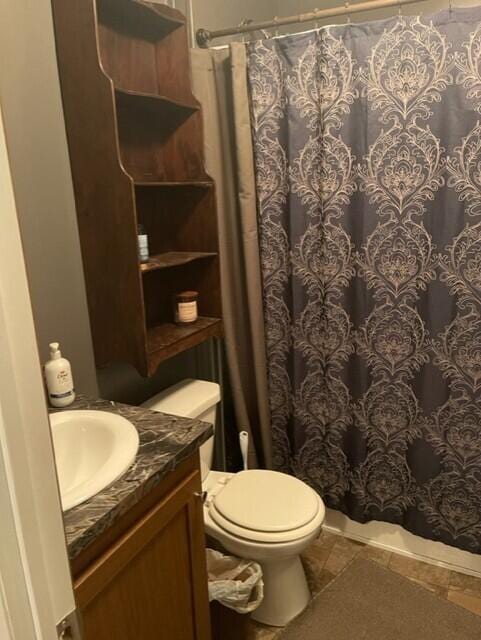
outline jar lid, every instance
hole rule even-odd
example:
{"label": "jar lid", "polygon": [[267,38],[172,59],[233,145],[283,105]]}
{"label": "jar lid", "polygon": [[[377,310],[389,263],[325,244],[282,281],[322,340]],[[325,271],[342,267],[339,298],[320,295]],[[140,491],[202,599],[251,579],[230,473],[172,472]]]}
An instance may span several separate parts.
{"label": "jar lid", "polygon": [[186,291],[176,294],[176,298],[178,301],[182,301],[187,302],[195,300],[198,296],[198,292],[196,291]]}

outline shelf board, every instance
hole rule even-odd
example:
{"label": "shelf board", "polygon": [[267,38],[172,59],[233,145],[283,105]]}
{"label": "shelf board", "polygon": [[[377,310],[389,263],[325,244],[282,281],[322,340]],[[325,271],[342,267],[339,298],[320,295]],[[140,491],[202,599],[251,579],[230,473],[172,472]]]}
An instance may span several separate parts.
{"label": "shelf board", "polygon": [[185,25],[185,19],[181,13],[165,5],[156,4],[139,0],[97,0],[99,22],[123,33],[130,33],[135,37],[139,38],[143,36],[152,41],[163,38],[171,32]]}
{"label": "shelf board", "polygon": [[185,18],[179,12],[164,4],[152,3],[141,0],[131,0],[133,4],[139,6],[140,9],[150,12],[151,15],[156,17],[162,21],[170,24],[174,26],[183,26],[186,22]]}
{"label": "shelf board", "polygon": [[143,273],[147,273],[157,270],[180,266],[195,261],[216,257],[218,254],[214,252],[168,252],[156,255],[150,257],[148,263],[140,263],[140,268]]}
{"label": "shelf board", "polygon": [[222,320],[218,318],[206,317],[199,317],[195,323],[187,324],[183,325],[171,323],[164,323],[155,327],[149,328],[147,332],[147,352],[149,365],[149,373],[153,374],[162,361],[197,345],[209,338],[222,335]]}
{"label": "shelf board", "polygon": [[214,183],[208,180],[173,181],[158,181],[154,176],[151,180],[142,180],[134,179],[134,183],[135,187],[156,187],[177,188],[188,187],[206,189],[213,187]]}
{"label": "shelf board", "polygon": [[167,117],[171,113],[176,113],[185,117],[195,112],[200,110],[200,106],[196,101],[188,102],[184,102],[161,95],[139,92],[115,86],[114,88],[117,102],[123,104],[126,108],[147,109],[158,112]]}

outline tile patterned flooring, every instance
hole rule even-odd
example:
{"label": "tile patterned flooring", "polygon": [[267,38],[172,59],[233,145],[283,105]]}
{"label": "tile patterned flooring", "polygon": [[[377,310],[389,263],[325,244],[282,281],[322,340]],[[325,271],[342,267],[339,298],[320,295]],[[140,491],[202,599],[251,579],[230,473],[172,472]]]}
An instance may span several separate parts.
{"label": "tile patterned flooring", "polygon": [[[314,596],[328,584],[356,557],[366,558],[376,562],[398,573],[440,596],[481,616],[481,579],[456,572],[373,547],[327,532],[322,532],[319,538],[307,551],[302,558],[311,590]],[[269,627],[250,621],[247,640],[274,640],[279,629]]]}

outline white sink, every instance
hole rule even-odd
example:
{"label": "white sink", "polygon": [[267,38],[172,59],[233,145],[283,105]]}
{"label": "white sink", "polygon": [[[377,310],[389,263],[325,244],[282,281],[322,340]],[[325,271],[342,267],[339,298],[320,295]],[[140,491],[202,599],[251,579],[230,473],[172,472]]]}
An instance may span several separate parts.
{"label": "white sink", "polygon": [[110,412],[86,410],[61,411],[50,415],[54,449],[63,511],[66,511],[90,498],[119,478],[134,461],[139,447],[139,438],[136,428],[126,419]]}

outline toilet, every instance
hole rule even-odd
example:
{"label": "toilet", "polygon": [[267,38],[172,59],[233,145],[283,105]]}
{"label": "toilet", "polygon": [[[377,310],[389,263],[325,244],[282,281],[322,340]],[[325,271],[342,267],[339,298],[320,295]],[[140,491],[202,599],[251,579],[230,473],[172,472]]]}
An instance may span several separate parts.
{"label": "toilet", "polygon": [[[214,440],[212,436],[200,449],[202,486],[206,496],[204,503],[204,518],[206,533],[232,555],[257,561],[262,567],[264,579],[264,600],[251,616],[258,621],[271,626],[284,626],[308,605],[310,594],[300,555],[319,534],[325,515],[325,507],[320,497],[305,483],[289,475],[269,470],[245,470],[234,474],[212,470]],[[161,392],[141,405],[152,410],[174,415],[198,419],[215,425],[216,406],[220,400],[220,388],[218,384],[200,380],[187,379]]]}

